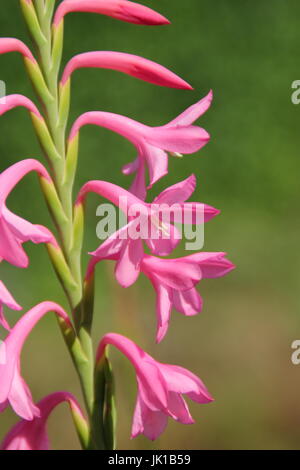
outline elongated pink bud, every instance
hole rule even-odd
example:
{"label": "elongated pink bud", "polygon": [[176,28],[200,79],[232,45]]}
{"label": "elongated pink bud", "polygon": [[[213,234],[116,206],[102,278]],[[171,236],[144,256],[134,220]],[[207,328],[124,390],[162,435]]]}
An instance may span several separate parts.
{"label": "elongated pink bud", "polygon": [[169,24],[169,21],[165,17],[145,6],[125,0],[65,0],[59,5],[54,18],[54,25],[57,26],[59,24],[66,14],[73,12],[84,12],[97,13],[115,18],[116,19],[131,23],[145,25],[160,25]]}
{"label": "elongated pink bud", "polygon": [[74,71],[80,68],[101,68],[119,71],[144,81],[158,85],[172,88],[185,89],[192,89],[191,85],[190,85],[168,69],[150,60],[134,55],[126,53],[110,51],[96,51],[77,55],[69,61],[64,71],[62,79],[62,84],[64,85],[70,77]]}
{"label": "elongated pink bud", "polygon": [[[39,118],[43,118],[42,117],[39,111],[33,102],[25,96],[17,94],[12,94],[14,95],[10,95],[3,97],[3,98],[0,102],[0,116],[13,109],[17,107],[25,107],[30,112],[34,114]],[[3,99],[3,104],[2,102]]]}
{"label": "elongated pink bud", "polygon": [[11,52],[18,52],[22,54],[22,55],[30,60],[35,63],[36,61],[28,47],[21,41],[17,39],[13,38],[0,38],[0,54],[3,54]]}
{"label": "elongated pink bud", "polygon": [[45,168],[38,160],[32,159],[27,159],[19,162],[15,164],[8,168],[0,174],[0,205],[4,203],[6,199],[12,190],[17,184],[18,182],[22,180],[24,176],[33,171],[37,173],[49,181],[51,181],[51,177]]}

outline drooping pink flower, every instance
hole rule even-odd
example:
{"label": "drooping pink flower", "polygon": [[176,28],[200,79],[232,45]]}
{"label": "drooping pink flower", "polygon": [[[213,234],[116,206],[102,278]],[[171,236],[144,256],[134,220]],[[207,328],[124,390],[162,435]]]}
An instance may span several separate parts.
{"label": "drooping pink flower", "polygon": [[3,97],[0,101],[0,116],[1,116],[7,112],[17,107],[24,107],[31,113],[35,114],[37,117],[41,119],[42,117],[39,111],[33,102],[25,96],[17,94],[12,94],[14,95],[10,95]]}
{"label": "drooping pink flower", "polygon": [[39,225],[34,225],[22,218],[12,213],[6,206],[6,200],[12,190],[24,176],[33,171],[37,172],[40,177],[50,181],[52,180],[43,165],[36,160],[32,159],[28,159],[19,162],[11,166],[0,174],[0,257],[10,263],[18,267],[24,268],[28,266],[28,258],[22,246],[23,243],[30,241],[37,244],[42,243],[53,243],[54,239],[48,229]]}
{"label": "drooping pink flower", "polygon": [[10,431],[4,439],[1,445],[0,450],[4,450],[11,451],[15,450],[22,451],[45,450],[50,450],[49,440],[46,427],[48,418],[55,407],[64,402],[68,402],[73,416],[78,416],[80,420],[84,420],[82,411],[77,401],[73,395],[67,392],[61,391],[63,392],[57,392],[47,396],[36,405],[40,412],[40,417],[34,417],[33,421],[22,420],[17,423]]}
{"label": "drooping pink flower", "polygon": [[68,63],[63,73],[61,82],[64,86],[74,71],[80,68],[101,68],[119,71],[145,81],[161,86],[183,89],[193,89],[190,85],[168,69],[150,60],[134,55],[126,53],[111,51],[96,51],[75,55]]}
{"label": "drooping pink flower", "polygon": [[173,308],[184,315],[189,316],[196,315],[202,311],[202,299],[195,286],[204,278],[215,278],[223,276],[230,272],[235,267],[230,261],[225,258],[226,253],[200,252],[177,259],[161,259],[151,256],[145,255],[141,263],[140,269],[150,280],[156,292],[157,298],[156,302],[157,322],[157,342],[161,341],[167,333],[171,313]]}
{"label": "drooping pink flower", "polygon": [[0,325],[2,325],[5,329],[10,330],[10,327],[4,315],[3,308],[4,304],[5,305],[11,309],[14,310],[18,311],[22,310],[22,307],[17,303],[8,290],[2,281],[0,279]]}
{"label": "drooping pink flower", "polygon": [[106,128],[119,134],[131,141],[137,150],[137,158],[134,162],[124,166],[123,171],[126,174],[137,173],[137,174],[130,191],[143,200],[146,195],[145,172],[145,166],[147,165],[149,169],[149,175],[150,183],[148,189],[168,172],[168,152],[177,155],[195,153],[208,143],[210,136],[204,129],[192,125],[200,116],[204,114],[211,105],[212,97],[212,91],[207,96],[192,106],[174,120],[166,125],[153,128],[142,124],[127,117],[106,112],[89,112],[82,115],[76,120],[71,130],[69,140],[72,141],[78,134],[82,126],[90,124],[100,126]]}
{"label": "drooping pink flower", "polygon": [[28,59],[32,62],[36,63],[36,61],[28,47],[21,41],[15,38],[0,38],[0,54],[2,54],[12,52],[17,52],[21,53],[23,57]]}
{"label": "drooping pink flower", "polygon": [[[118,281],[123,287],[128,287],[136,281],[140,271],[140,266],[144,253],[142,241],[144,240],[153,254],[160,256],[169,255],[178,244],[182,237],[179,231],[171,222],[202,224],[220,213],[217,209],[201,203],[185,202],[195,190],[196,179],[193,175],[185,180],[166,189],[150,205],[122,188],[113,184],[101,181],[92,181],[83,186],[77,200],[77,204],[81,204],[89,192],[95,192],[111,201],[121,209],[129,217],[129,223],[113,234],[94,252],[90,254],[96,258],[96,262],[102,259],[117,259],[115,275]],[[138,212],[138,216],[133,215]]]}
{"label": "drooping pink flower", "polygon": [[195,402],[202,404],[210,403],[213,399],[202,381],[195,375],[188,370],[178,366],[160,363],[155,360],[133,342],[127,338],[118,334],[111,333],[104,336],[99,345],[97,353],[97,361],[101,360],[107,345],[112,345],[121,351],[129,360],[135,368],[138,387],[138,393],[132,428],[132,439],[142,433],[151,440],[155,440],[166,428],[168,416],[184,424],[192,424],[194,421],[189,411],[187,404],[182,395],[186,395]]}
{"label": "drooping pink flower", "polygon": [[10,404],[16,413],[21,417],[27,420],[31,420],[40,415],[40,409],[34,405],[31,393],[20,372],[20,358],[23,346],[29,334],[40,319],[49,312],[53,311],[67,323],[70,328],[72,328],[68,315],[58,304],[51,302],[44,302],[37,305],[25,314],[20,319],[8,334],[2,346],[5,353],[5,361],[0,362],[0,411],[2,411]]}
{"label": "drooping pink flower", "polygon": [[131,23],[145,25],[158,25],[169,24],[169,21],[164,17],[146,6],[135,3],[125,0],[64,0],[57,9],[54,19],[54,25],[57,27],[65,15],[71,12],[84,12],[97,13],[115,18],[116,19]]}

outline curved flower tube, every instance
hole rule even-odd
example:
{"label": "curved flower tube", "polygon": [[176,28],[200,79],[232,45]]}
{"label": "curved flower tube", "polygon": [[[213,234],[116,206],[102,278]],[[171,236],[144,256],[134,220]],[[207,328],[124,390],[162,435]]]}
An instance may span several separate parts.
{"label": "curved flower tube", "polygon": [[40,412],[40,417],[34,417],[33,421],[21,420],[12,428],[4,439],[0,447],[0,450],[14,451],[50,450],[49,441],[46,428],[48,419],[53,410],[59,405],[64,402],[68,403],[74,420],[79,420],[82,422],[86,422],[82,411],[77,401],[73,395],[67,392],[61,391],[47,396],[38,403],[37,406]]}
{"label": "curved flower tube", "polygon": [[88,112],[82,115],[77,119],[72,127],[69,138],[69,143],[76,137],[83,126],[91,124],[103,127],[115,132],[121,135],[133,143],[137,150],[138,158],[134,162],[124,166],[123,171],[125,174],[138,173],[130,190],[141,199],[145,199],[146,194],[145,175],[145,164],[149,169],[150,182],[148,189],[168,172],[168,151],[173,155],[190,154],[198,151],[209,142],[210,136],[204,129],[191,125],[208,110],[211,104],[213,95],[211,90],[208,95],[188,109],[174,120],[163,126],[153,128],[142,124],[127,117],[107,112]]}
{"label": "curved flower tube", "polygon": [[105,353],[105,350],[108,345],[112,345],[122,352],[129,360],[135,368],[138,387],[138,395],[133,420],[131,437],[133,438],[142,433],[151,440],[155,440],[166,428],[168,416],[184,424],[192,424],[194,421],[190,413],[187,405],[182,395],[186,395],[194,401],[200,404],[206,404],[214,401],[207,389],[201,380],[195,375],[188,370],[178,366],[160,363],[155,360],[132,341],[125,337],[118,334],[111,333],[104,336],[98,347],[96,360],[100,362]]}
{"label": "curved flower tube", "polygon": [[35,105],[31,100],[24,96],[19,94],[11,94],[13,95],[4,96],[0,102],[0,116],[1,116],[7,112],[17,107],[25,107],[29,112],[35,114],[39,119],[43,119],[39,111]]}
{"label": "curved flower tube", "polygon": [[25,314],[20,319],[10,332],[4,342],[4,348],[6,359],[5,363],[0,363],[0,411],[2,411],[10,404],[16,413],[21,417],[27,420],[31,420],[40,415],[40,409],[34,405],[31,393],[20,372],[20,358],[23,346],[28,336],[34,327],[43,316],[51,311],[55,312],[58,317],[62,318],[68,327],[72,328],[71,323],[67,314],[58,304],[51,302],[44,302],[37,305]]}
{"label": "curved flower tube", "polygon": [[75,56],[70,60],[66,66],[60,84],[65,85],[75,70],[82,68],[101,68],[119,71],[144,81],[158,85],[172,88],[187,89],[193,89],[190,85],[165,67],[147,59],[134,55],[126,53],[111,51],[96,51],[80,54]]}
{"label": "curved flower tube", "polygon": [[23,243],[30,241],[37,244],[42,243],[55,243],[54,238],[47,228],[38,225],[34,225],[9,211],[6,206],[6,200],[11,191],[24,176],[33,171],[37,172],[40,178],[44,178],[48,181],[52,180],[43,165],[36,160],[32,159],[28,159],[19,162],[11,166],[0,174],[0,257],[10,263],[18,267],[24,268],[28,266],[29,262],[28,258],[22,246]]}
{"label": "curved flower tube", "polygon": [[[108,259],[118,253],[119,257],[116,266],[116,278],[123,287],[128,287],[136,281],[140,271],[140,264],[144,254],[142,240],[146,242],[152,253],[162,256],[169,255],[178,244],[182,236],[172,222],[183,222],[183,215],[189,214],[191,223],[203,223],[218,215],[220,211],[210,206],[199,203],[189,203],[185,202],[195,190],[196,179],[194,175],[181,182],[166,189],[150,204],[144,202],[122,188],[113,184],[101,181],[92,181],[83,186],[77,200],[77,204],[81,204],[89,192],[95,192],[111,201],[127,214],[130,219],[129,223],[111,236],[94,252],[90,254],[98,259]],[[135,216],[136,212],[140,215]]]}
{"label": "curved flower tube", "polygon": [[85,12],[96,13],[112,17],[116,19],[131,23],[145,25],[160,25],[169,24],[169,21],[161,15],[148,7],[126,0],[110,0],[109,2],[106,0],[63,0],[57,9],[54,19],[54,26],[58,26],[65,16],[67,14],[73,12]]}
{"label": "curved flower tube", "polygon": [[[196,290],[196,286],[202,279],[223,277],[236,267],[230,261],[225,258],[226,253],[218,252],[199,252],[185,257],[174,259],[162,259],[148,255],[144,255],[139,267],[141,272],[148,277],[154,287],[156,294],[157,334],[156,339],[157,343],[161,342],[165,336],[168,330],[171,313],[173,308],[179,312],[186,316],[192,316],[202,312],[203,302],[201,296]],[[93,274],[96,264],[100,261],[106,259],[118,261],[122,255],[122,251],[113,250],[105,256],[100,247],[96,252],[99,256],[94,255],[89,264],[86,277],[88,279]]]}
{"label": "curved flower tube", "polygon": [[0,54],[2,54],[12,52],[17,52],[21,53],[23,57],[29,59],[31,62],[36,63],[36,61],[28,47],[21,41],[15,38],[0,38]]}
{"label": "curved flower tube", "polygon": [[0,323],[3,327],[9,331],[10,331],[10,327],[4,315],[3,308],[4,304],[5,305],[11,309],[14,310],[18,311],[22,310],[22,307],[17,303],[8,290],[2,281],[0,279]]}

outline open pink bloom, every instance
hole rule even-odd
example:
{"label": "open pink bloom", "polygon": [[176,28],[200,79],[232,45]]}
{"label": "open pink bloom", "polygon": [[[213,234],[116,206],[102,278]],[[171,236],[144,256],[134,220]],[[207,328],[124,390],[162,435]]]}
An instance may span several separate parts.
{"label": "open pink bloom", "polygon": [[202,308],[202,299],[195,286],[204,278],[215,278],[223,276],[230,272],[235,266],[225,258],[226,253],[200,252],[177,259],[161,259],[151,256],[145,255],[141,263],[140,269],[150,280],[157,294],[156,308],[157,314],[157,342],[161,341],[167,333],[172,307],[184,315],[189,316],[195,315],[201,312]]}
{"label": "open pink bloom", "polygon": [[187,405],[182,395],[186,395],[195,402],[202,404],[210,403],[213,399],[202,381],[195,375],[186,369],[178,366],[160,363],[155,360],[133,342],[125,337],[118,334],[111,333],[104,336],[98,347],[97,360],[99,361],[103,355],[107,345],[113,345],[118,349],[128,358],[135,368],[137,379],[138,389],[138,393],[132,428],[132,439],[142,433],[151,440],[155,440],[166,428],[168,416],[184,424],[192,424],[194,421],[190,413]]}
{"label": "open pink bloom", "polygon": [[4,315],[3,308],[4,304],[5,305],[11,309],[14,310],[18,311],[22,310],[22,307],[17,303],[8,290],[2,281],[0,279],[0,325],[2,325],[5,329],[10,330],[10,327]]}
{"label": "open pink bloom", "polygon": [[81,203],[88,193],[92,191],[106,198],[118,206],[129,217],[129,223],[109,237],[92,255],[96,258],[95,262],[105,259],[117,259],[115,275],[118,281],[123,287],[128,287],[136,281],[140,271],[140,266],[144,253],[142,239],[146,242],[152,253],[161,256],[169,255],[178,244],[182,237],[180,232],[171,222],[200,224],[208,221],[220,213],[217,209],[201,203],[185,202],[195,190],[196,179],[193,175],[185,180],[166,189],[150,204],[146,203],[124,189],[110,183],[99,181],[92,181],[83,186],[77,200],[77,204]]}
{"label": "open pink bloom", "polygon": [[177,155],[195,153],[208,143],[210,136],[204,129],[192,125],[200,116],[204,114],[211,104],[212,98],[212,91],[207,96],[192,106],[174,120],[166,125],[153,128],[142,124],[127,117],[107,112],[89,112],[82,115],[77,119],[73,126],[69,137],[70,141],[77,136],[82,126],[90,124],[104,127],[121,135],[133,143],[137,150],[137,159],[123,168],[125,174],[137,173],[136,177],[130,191],[143,200],[146,196],[145,173],[145,167],[148,166],[150,182],[148,189],[168,172],[168,152]]}
{"label": "open pink bloom", "polygon": [[13,38],[0,38],[0,54],[2,54],[12,52],[17,52],[21,53],[23,57],[29,59],[30,61],[35,63],[36,61],[28,47],[21,41],[17,39]]}
{"label": "open pink bloom", "polygon": [[57,9],[54,19],[54,25],[57,26],[61,21],[65,15],[71,12],[84,12],[97,13],[115,18],[116,19],[131,23],[146,25],[158,25],[169,24],[169,21],[161,15],[146,6],[135,3],[125,0],[64,0]]}
{"label": "open pink bloom", "polygon": [[71,324],[67,314],[58,304],[51,302],[44,302],[37,305],[25,314],[21,318],[8,334],[2,346],[5,353],[5,361],[1,361],[0,366],[0,411],[2,411],[10,404],[16,413],[21,417],[27,420],[31,420],[40,415],[40,410],[34,404],[31,393],[20,372],[20,358],[23,346],[28,336],[34,327],[43,316],[52,310],[67,323],[71,328]]}
{"label": "open pink bloom", "polygon": [[119,71],[145,81],[161,86],[174,88],[189,89],[193,88],[189,84],[180,78],[175,74],[166,68],[150,60],[134,55],[126,53],[111,51],[95,51],[77,55],[72,58],[68,63],[63,73],[61,82],[64,86],[74,71],[80,68],[101,68]]}
{"label": "open pink bloom", "polygon": [[26,254],[22,246],[23,242],[31,241],[36,244],[43,243],[53,243],[53,237],[50,232],[46,228],[39,225],[34,225],[11,212],[6,206],[6,200],[12,190],[16,185],[24,176],[33,171],[37,172],[41,178],[51,180],[50,176],[42,164],[33,159],[28,159],[19,162],[11,166],[0,174],[0,257],[15,266],[23,268],[27,267],[29,262]]}
{"label": "open pink bloom", "polygon": [[1,445],[0,450],[6,450],[10,451],[15,450],[23,451],[40,450],[50,450],[49,442],[46,428],[48,419],[53,409],[63,402],[67,402],[69,405],[73,415],[78,415],[80,419],[84,419],[81,409],[74,396],[67,392],[57,392],[47,396],[36,405],[40,412],[40,417],[35,417],[32,421],[22,420],[20,421],[12,428],[3,441]]}
{"label": "open pink bloom", "polygon": [[0,116],[13,109],[17,107],[24,107],[31,113],[35,114],[38,118],[42,118],[41,114],[40,113],[35,105],[31,100],[26,97],[22,95],[16,94],[12,94],[14,95],[10,95],[3,97],[0,101]]}

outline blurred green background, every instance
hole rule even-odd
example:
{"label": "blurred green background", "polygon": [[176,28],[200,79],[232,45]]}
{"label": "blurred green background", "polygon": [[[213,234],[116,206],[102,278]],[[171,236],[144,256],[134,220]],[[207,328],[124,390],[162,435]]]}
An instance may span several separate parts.
{"label": "blurred green background", "polygon": [[[73,97],[70,123],[80,114],[88,110],[104,110],[124,114],[150,125],[163,125],[213,88],[214,94],[213,108],[201,119],[201,124],[212,134],[211,143],[198,154],[180,159],[170,159],[170,174],[152,189],[151,196],[193,172],[198,176],[198,189],[193,198],[220,208],[223,214],[206,225],[205,251],[226,251],[238,268],[225,279],[203,281],[199,287],[204,299],[203,314],[187,319],[174,312],[168,336],[159,347],[154,344],[155,320],[154,294],[148,280],[142,279],[130,289],[122,290],[113,279],[113,263],[103,263],[97,269],[97,298],[95,329],[95,343],[105,332],[114,331],[128,335],[162,362],[177,363],[199,374],[217,401],[209,406],[190,405],[197,425],[185,426],[170,421],[167,430],[157,442],[152,443],[141,437],[130,441],[130,429],[136,390],[132,368],[119,353],[112,354],[117,381],[118,421],[118,441],[120,449],[300,449],[300,368],[291,363],[291,342],[300,337],[299,294],[299,275],[300,257],[297,243],[300,238],[299,143],[300,108],[291,103],[291,82],[300,78],[299,29],[300,4],[298,0],[190,0],[184,3],[180,0],[150,1],[146,4],[157,9],[173,22],[169,27],[148,28],[119,22],[98,15],[84,14],[69,15],[66,21],[65,62],[76,53],[92,50],[117,50],[139,54],[171,68],[194,86],[194,92],[160,88],[111,71],[81,70],[74,75],[72,90]],[[36,400],[53,391],[66,389],[80,396],[77,379],[54,319],[51,314],[37,326],[26,344],[22,358],[23,374],[30,385]],[[120,171],[121,166],[134,158],[134,149],[127,141],[107,131],[91,127],[82,132],[77,189],[88,179],[106,179],[128,188],[129,180]],[[25,271],[2,264],[1,277],[25,309],[47,299],[66,304],[43,247],[28,244],[26,248],[31,260],[30,268]],[[19,108],[0,119],[0,171],[21,159],[41,156],[27,113]],[[9,199],[9,207],[33,222],[51,225],[36,178],[29,175]],[[22,93],[34,99],[19,56],[10,54],[0,57],[0,79],[6,81],[8,93]],[[77,449],[78,445],[67,408],[62,406],[52,414],[49,424],[52,447],[56,449]],[[0,36],[16,36],[29,44],[16,0],[4,2],[0,17]],[[95,249],[98,244],[95,233],[97,219],[95,213],[100,198],[91,197],[88,206],[85,251]],[[17,418],[7,410],[0,418],[0,439]],[[17,319],[15,312],[7,312],[10,318]]]}

